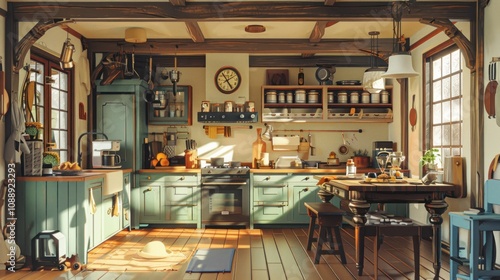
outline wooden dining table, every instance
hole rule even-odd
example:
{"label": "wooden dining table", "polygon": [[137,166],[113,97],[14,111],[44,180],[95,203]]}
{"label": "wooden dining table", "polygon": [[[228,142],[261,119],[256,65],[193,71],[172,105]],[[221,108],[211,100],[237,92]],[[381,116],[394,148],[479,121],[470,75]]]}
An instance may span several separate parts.
{"label": "wooden dining table", "polygon": [[326,182],[320,185],[322,191],[327,193],[349,201],[348,205],[353,214],[353,220],[355,228],[355,233],[356,267],[358,271],[358,275],[362,276],[364,261],[364,250],[365,224],[367,220],[366,215],[372,203],[377,203],[381,204],[390,203],[423,203],[428,213],[430,214],[429,221],[432,226],[432,234],[433,264],[435,275],[434,279],[439,279],[439,274],[441,266],[441,225],[443,220],[441,215],[445,212],[448,206],[445,200],[446,197],[456,190],[457,186],[451,184],[437,183],[426,185],[419,180],[415,179],[399,180],[395,182],[366,182],[360,179],[338,180],[333,179]]}

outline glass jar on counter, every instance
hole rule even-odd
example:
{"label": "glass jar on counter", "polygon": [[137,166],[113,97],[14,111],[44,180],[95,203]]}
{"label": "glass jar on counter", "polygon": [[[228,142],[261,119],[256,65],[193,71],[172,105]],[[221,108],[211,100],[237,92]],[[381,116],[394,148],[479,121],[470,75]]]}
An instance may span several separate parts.
{"label": "glass jar on counter", "polygon": [[356,91],[354,91],[350,93],[350,103],[355,104],[359,103],[359,93]]}
{"label": "glass jar on counter", "polygon": [[361,96],[361,103],[366,104],[370,103],[370,93],[368,92],[363,92]]}
{"label": "glass jar on counter", "polygon": [[337,98],[338,96],[338,103],[347,103],[347,92],[343,91],[339,92]]}

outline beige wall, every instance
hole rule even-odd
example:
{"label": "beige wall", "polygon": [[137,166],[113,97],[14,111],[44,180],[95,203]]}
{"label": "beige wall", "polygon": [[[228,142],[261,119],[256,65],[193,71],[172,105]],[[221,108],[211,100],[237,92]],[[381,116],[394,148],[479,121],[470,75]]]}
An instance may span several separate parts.
{"label": "beige wall", "polygon": [[[4,158],[4,150],[7,131],[6,133],[5,128],[5,117],[2,117],[2,120],[0,120],[0,131],[3,133],[0,133],[0,182],[6,178],[5,169],[6,171],[6,166]],[[5,38],[5,18],[0,16],[0,34],[1,38]],[[5,58],[5,41],[2,39],[0,41],[0,56]],[[6,0],[0,0],[0,8],[6,10],[7,6]],[[2,61],[5,71],[5,59],[2,59]]]}

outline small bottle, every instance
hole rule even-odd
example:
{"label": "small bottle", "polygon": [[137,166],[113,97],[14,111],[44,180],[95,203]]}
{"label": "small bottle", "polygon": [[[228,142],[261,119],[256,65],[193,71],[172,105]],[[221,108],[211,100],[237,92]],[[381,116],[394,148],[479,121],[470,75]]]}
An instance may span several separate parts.
{"label": "small bottle", "polygon": [[152,149],[151,145],[148,141],[148,137],[144,138],[143,149],[142,167],[145,169],[153,168],[155,167],[151,165],[151,160],[154,155],[152,155]]}
{"label": "small bottle", "polygon": [[349,158],[346,164],[346,176],[349,177],[355,177],[356,173],[356,167],[353,160]]}
{"label": "small bottle", "polygon": [[299,69],[298,78],[298,85],[304,85],[304,76],[303,69],[301,68]]}

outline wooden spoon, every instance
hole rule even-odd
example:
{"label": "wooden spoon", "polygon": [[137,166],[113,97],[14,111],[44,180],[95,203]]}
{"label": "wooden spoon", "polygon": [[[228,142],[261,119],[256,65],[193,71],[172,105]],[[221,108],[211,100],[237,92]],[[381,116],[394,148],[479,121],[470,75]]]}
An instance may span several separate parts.
{"label": "wooden spoon", "polygon": [[414,106],[415,98],[415,93],[412,97],[412,107],[409,113],[410,123],[410,124],[412,127],[412,131],[414,131],[417,120],[417,112]]}

